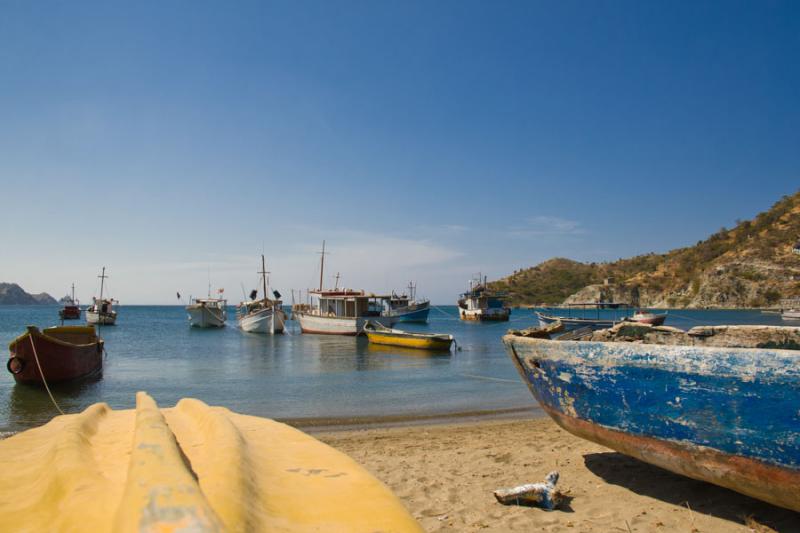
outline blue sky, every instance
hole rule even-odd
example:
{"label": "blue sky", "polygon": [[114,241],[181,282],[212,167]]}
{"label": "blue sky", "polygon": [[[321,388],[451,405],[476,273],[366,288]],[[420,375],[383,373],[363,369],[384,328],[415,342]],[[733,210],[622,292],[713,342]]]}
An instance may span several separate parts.
{"label": "blue sky", "polygon": [[5,2],[0,7],[0,279],[18,282],[27,290],[62,295],[73,280],[82,299],[92,297],[101,265],[110,268],[112,293],[124,303],[174,303],[174,293],[203,294],[208,276],[234,300],[255,283],[260,252],[266,253],[274,285],[283,292],[316,285],[319,246],[325,238],[331,251],[327,283],[338,270],[345,285],[377,291],[403,287],[410,278],[436,303],[452,303],[473,271],[499,277],[554,256],[600,261],[689,245],[739,218],[749,218],[800,186],[800,5],[794,2],[187,2]]}

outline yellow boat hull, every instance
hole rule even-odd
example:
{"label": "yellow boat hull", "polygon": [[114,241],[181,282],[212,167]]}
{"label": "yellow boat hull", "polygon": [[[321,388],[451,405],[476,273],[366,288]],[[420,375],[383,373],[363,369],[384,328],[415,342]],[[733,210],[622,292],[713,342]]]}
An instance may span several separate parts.
{"label": "yellow boat hull", "polygon": [[452,339],[438,339],[415,337],[405,337],[377,332],[368,332],[366,333],[370,342],[375,344],[427,350],[446,351],[450,350]]}
{"label": "yellow boat hull", "polygon": [[115,411],[100,402],[77,414],[57,417],[47,424],[0,441],[0,531],[282,531],[422,531],[391,491],[350,458],[292,427],[271,420],[238,414],[221,407],[210,407],[195,399],[183,399],[173,408],[159,409],[149,395],[137,393],[137,409]]}

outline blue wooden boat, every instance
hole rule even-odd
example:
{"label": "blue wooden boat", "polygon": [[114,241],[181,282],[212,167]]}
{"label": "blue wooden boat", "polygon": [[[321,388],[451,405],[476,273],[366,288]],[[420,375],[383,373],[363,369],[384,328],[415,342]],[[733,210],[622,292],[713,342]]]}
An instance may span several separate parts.
{"label": "blue wooden boat", "polygon": [[609,328],[622,321],[630,318],[633,310],[628,304],[615,302],[588,302],[567,304],[557,309],[547,309],[546,312],[539,310],[534,312],[541,326],[546,326],[559,321],[569,330],[588,326],[594,329],[600,329]]}
{"label": "blue wooden boat", "polygon": [[576,341],[506,335],[503,340],[509,355],[536,399],[555,422],[571,433],[668,470],[696,479],[707,481],[792,510],[800,510],[800,328],[765,326],[700,327],[686,332],[672,328],[622,324],[612,329],[586,333]]}
{"label": "blue wooden boat", "polygon": [[410,282],[408,287],[410,292],[398,295],[393,292],[391,298],[388,302],[388,308],[385,314],[394,317],[395,322],[427,323],[430,309],[430,303],[428,299],[416,300],[416,284]]}

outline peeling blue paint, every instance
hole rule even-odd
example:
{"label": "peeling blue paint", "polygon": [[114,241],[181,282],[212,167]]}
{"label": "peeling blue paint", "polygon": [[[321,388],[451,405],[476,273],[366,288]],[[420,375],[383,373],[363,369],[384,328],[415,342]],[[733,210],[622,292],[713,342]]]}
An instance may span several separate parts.
{"label": "peeling blue paint", "polygon": [[534,394],[540,402],[561,413],[631,434],[685,442],[790,468],[800,468],[800,354],[776,350],[667,346],[615,343],[537,341],[514,344]]}

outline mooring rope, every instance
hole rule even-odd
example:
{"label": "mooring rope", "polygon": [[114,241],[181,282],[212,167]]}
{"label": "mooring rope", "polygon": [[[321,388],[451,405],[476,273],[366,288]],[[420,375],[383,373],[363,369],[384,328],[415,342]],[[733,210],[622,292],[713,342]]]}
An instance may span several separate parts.
{"label": "mooring rope", "polygon": [[459,375],[467,378],[488,381],[503,383],[507,383],[516,385],[520,385],[522,383],[520,380],[516,380],[501,378],[464,373],[460,373]]}
{"label": "mooring rope", "polygon": [[448,319],[453,320],[458,320],[458,317],[450,314],[446,312],[437,306],[431,304],[431,307],[435,309],[447,317]]}
{"label": "mooring rope", "polygon": [[33,334],[29,332],[29,336],[31,343],[35,360],[41,376],[43,383],[48,394],[53,404],[62,416],[66,414],[60,407],[57,403],[48,385],[41,367],[40,363],[33,338]]}

